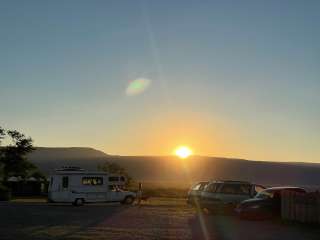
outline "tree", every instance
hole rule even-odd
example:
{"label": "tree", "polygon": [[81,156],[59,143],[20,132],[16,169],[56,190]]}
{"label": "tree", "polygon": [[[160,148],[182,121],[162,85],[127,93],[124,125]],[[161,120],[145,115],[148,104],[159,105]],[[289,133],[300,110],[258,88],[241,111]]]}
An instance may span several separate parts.
{"label": "tree", "polygon": [[0,145],[2,140],[6,137],[8,137],[10,143],[6,146],[0,148],[0,166],[2,170],[3,180],[5,180],[10,176],[18,176],[27,177],[37,171],[37,167],[27,160],[27,154],[34,150],[33,144],[33,140],[29,137],[27,137],[23,134],[15,130],[5,130],[0,126]]}
{"label": "tree", "polygon": [[106,161],[106,162],[100,165],[98,165],[98,170],[104,171],[111,174],[118,174],[124,176],[125,176],[126,180],[126,184],[129,185],[132,183],[132,179],[125,168],[114,162]]}
{"label": "tree", "polygon": [[4,129],[0,126],[0,147],[1,145],[2,138],[3,140],[6,134]]}
{"label": "tree", "polygon": [[4,138],[6,134],[4,129],[0,126],[0,128],[0,183],[3,177],[4,173],[3,167],[4,169],[4,164],[2,163],[3,151],[1,151],[2,150],[1,145],[2,141]]}

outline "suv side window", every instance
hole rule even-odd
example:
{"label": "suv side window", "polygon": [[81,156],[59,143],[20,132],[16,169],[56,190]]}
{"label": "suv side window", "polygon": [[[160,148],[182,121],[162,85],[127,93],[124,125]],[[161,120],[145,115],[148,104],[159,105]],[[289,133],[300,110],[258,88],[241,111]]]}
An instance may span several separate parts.
{"label": "suv side window", "polygon": [[213,193],[216,192],[219,187],[220,184],[216,183],[212,183],[208,185],[207,186],[205,190],[208,192],[209,192]]}
{"label": "suv side window", "polygon": [[240,185],[239,186],[239,190],[238,194],[245,195],[250,195],[251,193],[251,185],[246,184],[242,184]]}
{"label": "suv side window", "polygon": [[219,193],[220,191],[220,193],[229,194],[236,194],[238,186],[234,184],[224,184],[220,189]]}
{"label": "suv side window", "polygon": [[201,183],[199,187],[199,191],[203,191],[207,184],[208,183]]}

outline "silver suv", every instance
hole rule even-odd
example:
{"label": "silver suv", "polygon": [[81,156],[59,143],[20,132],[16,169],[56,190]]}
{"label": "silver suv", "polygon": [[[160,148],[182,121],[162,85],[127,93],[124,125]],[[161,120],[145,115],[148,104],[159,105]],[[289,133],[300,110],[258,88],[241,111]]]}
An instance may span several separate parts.
{"label": "silver suv", "polygon": [[264,189],[265,187],[248,182],[240,181],[211,181],[206,185],[205,189],[201,192],[200,199],[199,203],[201,208],[206,209],[210,211],[226,211],[233,210],[236,206],[238,204],[244,200],[251,198]]}

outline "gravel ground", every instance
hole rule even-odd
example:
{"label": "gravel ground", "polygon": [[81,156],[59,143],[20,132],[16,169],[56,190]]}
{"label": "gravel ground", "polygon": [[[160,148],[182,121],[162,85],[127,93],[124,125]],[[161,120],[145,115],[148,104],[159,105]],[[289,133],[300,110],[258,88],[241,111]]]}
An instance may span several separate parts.
{"label": "gravel ground", "polygon": [[279,239],[283,240],[306,239],[311,240],[320,239],[320,228],[299,225],[285,224],[280,222],[262,221],[246,221],[240,220],[233,216],[218,216],[197,214],[194,210],[186,205],[184,200],[172,199],[152,199],[140,207],[136,206],[124,206],[117,204],[93,204],[80,207],[74,207],[70,205],[47,204],[43,202],[19,201],[8,203],[0,203],[0,239],[70,239],[190,239],[223,240],[249,240],[253,239],[266,240]]}

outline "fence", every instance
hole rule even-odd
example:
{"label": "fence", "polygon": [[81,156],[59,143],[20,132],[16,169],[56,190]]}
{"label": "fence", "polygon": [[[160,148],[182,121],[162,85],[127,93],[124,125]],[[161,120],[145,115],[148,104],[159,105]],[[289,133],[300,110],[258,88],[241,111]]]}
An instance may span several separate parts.
{"label": "fence", "polygon": [[316,223],[320,224],[320,192],[304,193],[299,193],[291,191],[284,191],[280,194],[282,195],[281,200],[281,216],[283,220],[294,221],[304,223]]}

